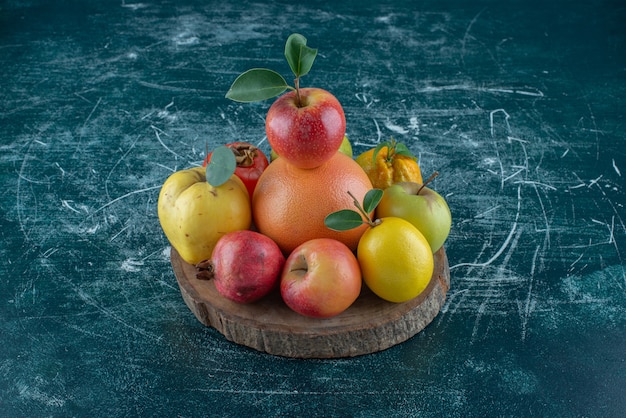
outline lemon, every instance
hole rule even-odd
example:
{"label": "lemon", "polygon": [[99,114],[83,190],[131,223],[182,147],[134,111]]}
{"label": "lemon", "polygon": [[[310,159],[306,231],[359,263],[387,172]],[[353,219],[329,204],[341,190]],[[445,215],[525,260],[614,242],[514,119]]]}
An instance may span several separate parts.
{"label": "lemon", "polygon": [[367,229],[360,239],[357,250],[357,258],[361,267],[363,279],[369,288],[377,295],[387,301],[399,303],[413,299],[425,289],[430,281],[434,270],[434,261],[431,249],[426,239],[419,230],[406,220],[394,217],[380,218],[380,223]]}

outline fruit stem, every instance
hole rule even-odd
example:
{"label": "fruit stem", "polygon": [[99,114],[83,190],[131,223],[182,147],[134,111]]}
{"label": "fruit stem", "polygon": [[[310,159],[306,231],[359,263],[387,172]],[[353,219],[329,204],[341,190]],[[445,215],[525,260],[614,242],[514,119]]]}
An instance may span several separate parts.
{"label": "fruit stem", "polygon": [[439,174],[439,173],[440,172],[436,171],[431,174],[431,175],[422,185],[418,190],[416,194],[417,195],[419,195],[422,189],[436,178]]}
{"label": "fruit stem", "polygon": [[371,219],[370,215],[366,212],[365,211],[362,206],[356,198],[351,192],[352,191],[348,191],[348,194],[352,197],[353,201],[354,204],[363,217],[365,217],[366,220],[363,222],[368,224],[372,227],[376,226],[377,224],[376,222]]}
{"label": "fruit stem", "polygon": [[254,160],[257,155],[257,149],[254,145],[248,144],[237,144],[239,145],[230,147],[234,154],[236,159],[237,166],[242,167],[248,167],[254,165]]}
{"label": "fruit stem", "polygon": [[195,266],[197,271],[196,274],[196,278],[199,280],[212,280],[215,276],[215,272],[214,265],[210,259],[209,259],[198,262]]}
{"label": "fruit stem", "polygon": [[386,161],[388,163],[392,163],[393,161],[396,149],[396,145],[397,145],[396,141],[392,136],[387,146],[388,150]]}
{"label": "fruit stem", "polygon": [[296,106],[301,109],[302,105],[300,93],[299,78],[300,77],[296,77],[294,81],[296,96]]}

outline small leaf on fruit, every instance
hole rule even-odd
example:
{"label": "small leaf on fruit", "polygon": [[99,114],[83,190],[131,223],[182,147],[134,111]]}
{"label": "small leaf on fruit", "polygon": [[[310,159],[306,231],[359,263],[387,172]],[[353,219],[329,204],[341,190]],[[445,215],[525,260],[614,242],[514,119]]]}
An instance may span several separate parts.
{"label": "small leaf on fruit", "polygon": [[218,187],[225,183],[229,180],[234,173],[237,165],[235,156],[231,149],[225,146],[220,146],[213,151],[210,162],[206,165],[206,178],[208,183],[214,187]]}
{"label": "small leaf on fruit", "polygon": [[363,202],[363,208],[366,213],[371,213],[378,205],[383,195],[383,190],[379,189],[371,189],[365,194]]}
{"label": "small leaf on fruit", "polygon": [[243,73],[237,77],[231,86],[225,97],[234,101],[241,102],[250,102],[261,101],[278,96],[289,87],[284,78],[278,73],[272,70],[261,68],[254,68]]}
{"label": "small leaf on fruit", "polygon": [[387,142],[381,142],[383,143],[379,143],[374,150],[372,158],[372,161],[375,162],[377,157],[377,156],[382,149],[383,148],[388,147],[389,143]]}
{"label": "small leaf on fruit", "polygon": [[286,42],[285,49],[285,56],[294,75],[298,78],[305,75],[310,71],[317,54],[317,50],[306,46],[307,39],[299,34],[295,33],[290,35]]}
{"label": "small leaf on fruit", "polygon": [[387,141],[379,143],[374,150],[373,155],[373,161],[376,161],[377,156],[380,151],[384,148],[388,148],[386,159],[388,161],[392,161],[395,155],[400,155],[408,157],[412,159],[417,160],[417,158],[409,149],[404,143],[396,142],[396,140],[392,137],[390,141]]}
{"label": "small leaf on fruit", "polygon": [[364,223],[363,219],[359,213],[353,210],[348,209],[344,209],[331,213],[325,217],[324,222],[326,227],[332,230],[339,231],[346,231],[357,227]]}
{"label": "small leaf on fruit", "polygon": [[396,143],[395,148],[395,154],[398,155],[402,155],[416,160],[417,159],[404,143]]}

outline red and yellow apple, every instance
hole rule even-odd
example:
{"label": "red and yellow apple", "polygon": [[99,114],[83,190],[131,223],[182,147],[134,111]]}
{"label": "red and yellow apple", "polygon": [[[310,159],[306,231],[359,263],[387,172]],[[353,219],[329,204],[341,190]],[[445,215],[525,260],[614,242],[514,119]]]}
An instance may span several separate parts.
{"label": "red and yellow apple", "polygon": [[286,261],[281,275],[280,286],[281,295],[286,304],[293,310],[303,315],[318,318],[327,318],[335,316],[349,308],[359,296],[361,290],[362,280],[360,267],[355,255],[346,245],[336,240],[328,238],[317,238],[305,242],[292,251]]}
{"label": "red and yellow apple", "polygon": [[376,209],[377,217],[397,217],[407,220],[424,235],[434,254],[442,247],[450,232],[452,220],[450,210],[444,198],[435,191],[414,182],[399,182],[385,189],[382,197]]}
{"label": "red and yellow apple", "polygon": [[319,88],[301,88],[281,95],[269,108],[266,118],[266,133],[269,144],[276,154],[284,158],[290,163],[299,168],[309,169],[317,167],[332,157],[339,149],[345,135],[346,123],[344,112],[337,98],[327,91]]}

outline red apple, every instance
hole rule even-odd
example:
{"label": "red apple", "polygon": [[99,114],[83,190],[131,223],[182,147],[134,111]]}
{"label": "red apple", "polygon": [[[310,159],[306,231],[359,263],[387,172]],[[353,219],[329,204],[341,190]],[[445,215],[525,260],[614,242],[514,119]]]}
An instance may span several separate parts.
{"label": "red apple", "polygon": [[271,291],[278,284],[285,258],[277,244],[268,237],[257,232],[249,230],[242,230],[224,234],[218,241],[209,260],[200,263],[196,266],[199,271],[197,278],[202,279],[213,279],[217,291],[226,298],[239,303],[248,303],[253,302],[261,298]]}
{"label": "red apple", "polygon": [[317,88],[300,88],[299,93],[299,99],[296,91],[291,91],[280,96],[272,105],[268,111],[266,118],[266,132],[269,143],[274,151],[296,167],[308,169],[317,167],[329,159],[338,151],[343,139],[346,128],[346,122],[344,112],[338,100],[330,92]]}
{"label": "red apple", "polygon": [[303,315],[318,318],[327,318],[338,315],[352,305],[360,294],[362,281],[361,272],[358,261],[352,251],[344,244],[336,240],[328,238],[318,238],[307,241],[294,249],[287,259],[283,268],[280,281],[280,289],[282,298],[291,309]]}

